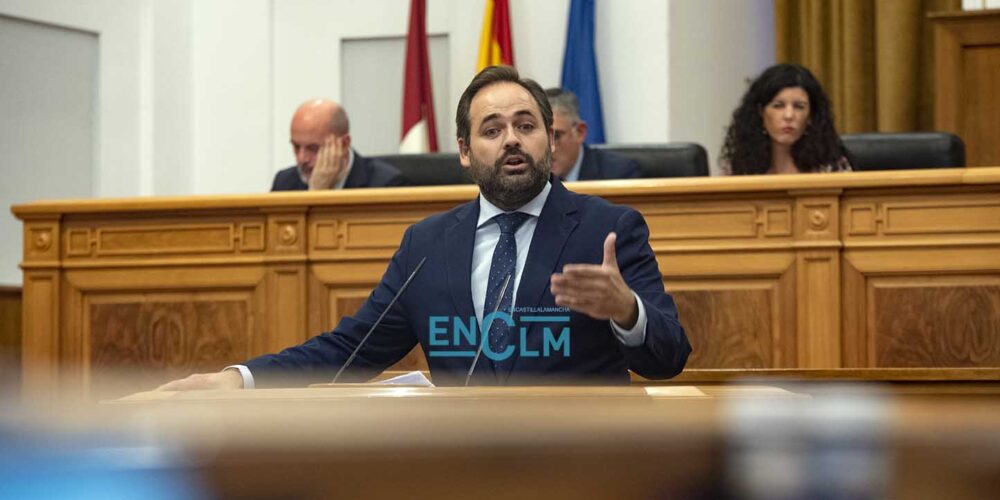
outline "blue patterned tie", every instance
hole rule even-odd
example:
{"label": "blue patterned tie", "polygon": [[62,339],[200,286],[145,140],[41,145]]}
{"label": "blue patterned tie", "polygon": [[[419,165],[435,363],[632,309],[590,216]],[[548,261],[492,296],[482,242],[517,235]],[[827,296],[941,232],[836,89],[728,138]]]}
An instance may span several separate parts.
{"label": "blue patterned tie", "polygon": [[[494,250],[483,312],[484,318],[496,310],[511,314],[513,293],[516,276],[517,251],[515,235],[516,231],[530,216],[524,213],[516,212],[500,214],[493,218],[500,228],[501,234],[498,242]],[[489,333],[490,349],[495,353],[501,353],[508,347],[508,324],[498,318],[490,324]],[[494,362],[494,369],[498,375],[506,372],[513,355],[505,359]],[[510,279],[502,298],[499,295],[505,279],[510,274]]]}

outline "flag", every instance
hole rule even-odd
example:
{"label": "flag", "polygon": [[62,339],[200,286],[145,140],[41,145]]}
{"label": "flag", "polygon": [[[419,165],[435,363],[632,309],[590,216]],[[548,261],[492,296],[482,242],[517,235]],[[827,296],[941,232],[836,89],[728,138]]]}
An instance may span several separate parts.
{"label": "flag", "polygon": [[411,0],[404,78],[402,120],[400,153],[436,152],[438,150],[431,81],[426,28],[426,0]]}
{"label": "flag", "polygon": [[482,27],[476,70],[477,73],[488,66],[497,65],[505,65],[514,66],[514,61],[512,39],[510,27],[510,13],[508,0],[486,0],[486,4]]}
{"label": "flag", "polygon": [[578,98],[581,118],[588,123],[587,144],[600,144],[605,142],[598,73],[594,44],[594,17],[595,7],[594,0],[571,0],[561,79],[561,87],[576,94]]}

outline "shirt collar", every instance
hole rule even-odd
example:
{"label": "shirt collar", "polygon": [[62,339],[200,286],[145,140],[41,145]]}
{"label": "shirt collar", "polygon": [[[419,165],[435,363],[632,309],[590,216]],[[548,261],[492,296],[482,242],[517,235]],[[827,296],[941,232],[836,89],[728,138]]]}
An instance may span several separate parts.
{"label": "shirt collar", "polygon": [[[350,173],[353,166],[355,159],[355,155],[352,147],[349,151],[349,158],[348,165],[346,171],[340,180],[332,189],[339,189],[343,188]],[[300,178],[304,184],[309,185],[308,179],[303,173],[300,166],[297,166],[297,170]]]}
{"label": "shirt collar", "polygon": [[564,180],[568,182],[575,181],[579,181],[580,170],[584,154],[584,149],[582,143],[579,147],[579,152],[576,160],[573,166],[569,171],[564,177]]}
{"label": "shirt collar", "polygon": [[[539,217],[551,190],[551,182],[546,182],[540,193],[527,203],[514,211],[528,214],[535,217]],[[506,212],[490,202],[481,194],[479,195],[480,207],[479,218],[477,224],[478,229],[497,215]]]}

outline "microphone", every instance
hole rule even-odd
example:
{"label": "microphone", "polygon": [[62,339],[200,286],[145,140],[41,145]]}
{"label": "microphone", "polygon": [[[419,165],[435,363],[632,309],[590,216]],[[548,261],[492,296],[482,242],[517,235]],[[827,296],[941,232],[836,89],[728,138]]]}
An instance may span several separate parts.
{"label": "microphone", "polygon": [[[480,341],[480,344],[471,366],[467,374],[465,381],[464,386],[468,387],[472,375],[482,354],[483,348],[488,339],[489,328],[487,328]],[[494,310],[491,314],[494,314],[498,311],[511,277],[513,273],[506,276],[502,286],[496,306]],[[481,326],[479,330],[483,330]]]}
{"label": "microphone", "polygon": [[397,292],[389,304],[376,320],[367,333],[362,339],[347,360],[341,367],[336,374],[331,383],[335,384],[346,368],[353,362],[359,351],[381,322],[386,314],[392,307],[403,293],[424,264],[427,258],[425,255]]}

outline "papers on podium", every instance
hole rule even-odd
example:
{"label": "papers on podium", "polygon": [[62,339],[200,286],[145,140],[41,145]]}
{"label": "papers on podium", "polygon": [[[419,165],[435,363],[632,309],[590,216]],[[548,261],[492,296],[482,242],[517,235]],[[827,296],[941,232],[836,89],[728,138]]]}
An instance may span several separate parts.
{"label": "papers on podium", "polygon": [[434,384],[420,371],[411,371],[404,374],[400,375],[378,382],[377,384],[386,385],[398,385],[416,387],[434,387]]}

